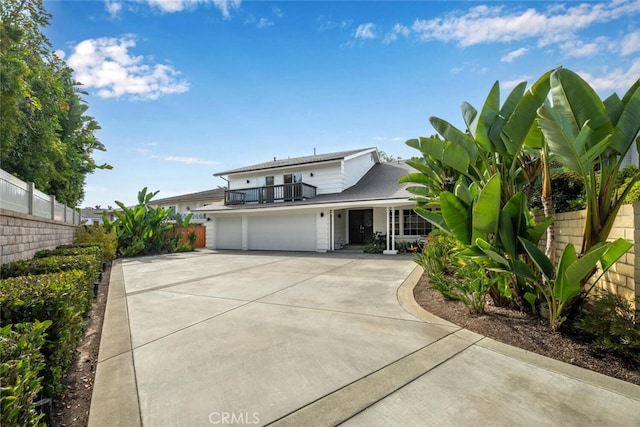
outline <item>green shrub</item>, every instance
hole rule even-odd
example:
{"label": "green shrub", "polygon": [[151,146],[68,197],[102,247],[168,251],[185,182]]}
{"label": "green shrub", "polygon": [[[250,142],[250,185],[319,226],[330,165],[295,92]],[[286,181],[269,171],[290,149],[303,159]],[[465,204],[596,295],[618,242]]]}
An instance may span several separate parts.
{"label": "green shrub", "polygon": [[102,262],[103,257],[103,253],[102,248],[94,244],[87,246],[79,246],[71,245],[61,246],[55,249],[51,250],[42,250],[35,253],[34,258],[43,258],[53,256],[67,256],[88,255],[92,255],[98,258]]}
{"label": "green shrub", "polygon": [[431,288],[448,299],[457,299],[456,295],[453,291],[453,278],[451,277],[456,268],[452,263],[452,255],[457,248],[457,241],[449,235],[433,232],[428,235],[422,251],[417,253],[414,261],[422,267],[427,274]]}
{"label": "green shrub", "polygon": [[117,241],[117,236],[114,228],[108,233],[103,225],[85,225],[78,228],[76,233],[75,242],[77,244],[99,244],[103,250],[104,263],[112,260],[116,257]]}
{"label": "green shrub", "polygon": [[19,324],[14,325],[10,324],[0,328],[0,376],[2,380],[0,386],[0,419],[5,426],[44,426],[41,420],[44,416],[36,411],[34,404],[38,399],[39,394],[42,389],[42,377],[39,372],[45,367],[44,358],[40,350],[45,343],[46,329],[51,325],[51,321],[39,322]]}
{"label": "green shrub", "polygon": [[[640,181],[633,183],[631,188],[625,197],[624,203],[631,204],[637,201],[640,201]],[[619,190],[620,194],[629,184],[631,178],[628,178],[624,183]]]}
{"label": "green shrub", "polygon": [[[580,177],[573,172],[566,170],[558,172],[552,172],[551,181],[551,189],[552,201],[555,213],[560,213],[584,209],[586,206],[586,202],[584,190],[584,185]],[[533,188],[531,200],[531,207],[534,208],[542,209],[541,196],[541,183],[537,182]]]}
{"label": "green shrub", "polygon": [[0,280],[0,327],[10,324],[52,320],[42,352],[45,357],[44,386],[47,395],[55,395],[59,390],[63,373],[75,357],[76,348],[80,339],[83,325],[82,315],[92,298],[92,292],[87,292],[84,272],[73,270],[65,272],[16,277]]}
{"label": "green shrub", "polygon": [[460,268],[456,269],[455,276],[456,280],[453,280],[451,284],[451,291],[455,297],[464,303],[471,314],[483,314],[485,310],[486,296],[490,288],[496,279],[490,275],[482,265],[469,261],[460,264]]}
{"label": "green shrub", "polygon": [[[92,255],[77,255],[73,256],[52,256],[44,258],[36,258],[29,260],[21,260],[4,264],[0,268],[0,279],[4,279],[12,277],[45,274],[73,270],[81,270],[85,275],[85,287],[87,292],[92,292],[94,283],[99,280],[101,272],[101,263],[99,259]],[[89,308],[92,301],[90,299],[88,308]]]}
{"label": "green shrub", "polygon": [[574,324],[577,329],[587,334],[592,340],[596,348],[617,353],[640,366],[640,296],[636,300],[636,311],[631,307],[631,303],[624,298],[606,291],[583,311],[582,318]]}

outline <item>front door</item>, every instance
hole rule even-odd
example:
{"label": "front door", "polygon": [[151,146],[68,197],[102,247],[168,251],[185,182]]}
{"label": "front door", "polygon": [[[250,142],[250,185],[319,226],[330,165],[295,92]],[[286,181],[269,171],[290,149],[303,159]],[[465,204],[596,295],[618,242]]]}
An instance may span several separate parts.
{"label": "front door", "polygon": [[349,210],[349,244],[363,244],[373,237],[373,209],[367,209],[363,210]]}

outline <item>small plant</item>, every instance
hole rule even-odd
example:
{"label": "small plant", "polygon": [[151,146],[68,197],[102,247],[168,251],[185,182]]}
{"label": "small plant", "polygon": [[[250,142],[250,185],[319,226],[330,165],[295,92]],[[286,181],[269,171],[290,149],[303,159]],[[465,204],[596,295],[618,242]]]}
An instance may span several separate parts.
{"label": "small plant", "polygon": [[195,231],[190,231],[188,234],[188,242],[191,248],[191,250],[194,250],[195,248],[195,243],[197,239],[197,233],[196,235]]}
{"label": "small plant", "polygon": [[[537,290],[544,298],[549,311],[549,325],[552,330],[558,330],[566,318],[564,311],[567,304],[579,295],[585,299],[598,281],[614,263],[634,245],[628,241],[620,238],[614,242],[599,243],[593,247],[579,259],[573,244],[568,244],[565,248],[555,269],[550,259],[535,245],[523,239],[520,240],[542,277],[541,281],[528,269],[524,269],[515,273],[532,281]],[[588,277],[592,276],[599,262],[602,268],[599,275],[588,289],[582,290],[582,282]],[[524,296],[528,299],[535,299],[535,295],[529,294]]]}
{"label": "small plant", "polygon": [[576,328],[590,336],[596,348],[616,353],[640,366],[640,296],[636,300],[636,309],[631,308],[631,302],[620,296],[606,291],[583,311],[582,318],[575,323]]}
{"label": "small plant", "polygon": [[490,288],[498,278],[488,274],[483,266],[472,261],[459,259],[460,268],[455,273],[456,280],[452,281],[452,292],[468,309],[471,314],[485,314],[486,296]]}
{"label": "small plant", "polygon": [[452,254],[456,249],[457,244],[455,239],[449,235],[435,231],[427,237],[422,253],[417,252],[414,261],[424,269],[427,274],[431,288],[448,299],[458,299],[457,295],[453,290],[453,283],[454,279],[451,277],[456,268],[451,264]]}

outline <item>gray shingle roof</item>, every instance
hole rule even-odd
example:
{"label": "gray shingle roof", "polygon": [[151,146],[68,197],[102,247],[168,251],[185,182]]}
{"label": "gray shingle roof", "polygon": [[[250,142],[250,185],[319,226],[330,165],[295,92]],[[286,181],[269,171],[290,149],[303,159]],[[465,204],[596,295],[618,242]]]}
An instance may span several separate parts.
{"label": "gray shingle roof", "polygon": [[213,175],[216,176],[227,175],[235,173],[248,172],[281,167],[308,164],[343,159],[354,154],[371,150],[376,148],[366,148],[364,149],[350,150],[338,152],[321,154],[299,157],[283,159],[275,159],[272,161],[251,165],[239,168],[216,173]]}
{"label": "gray shingle roof", "polygon": [[191,201],[224,200],[225,190],[224,188],[217,188],[215,189],[198,192],[175,196],[166,198],[154,200],[152,199],[150,203],[152,205],[165,205],[174,203],[189,202]]}

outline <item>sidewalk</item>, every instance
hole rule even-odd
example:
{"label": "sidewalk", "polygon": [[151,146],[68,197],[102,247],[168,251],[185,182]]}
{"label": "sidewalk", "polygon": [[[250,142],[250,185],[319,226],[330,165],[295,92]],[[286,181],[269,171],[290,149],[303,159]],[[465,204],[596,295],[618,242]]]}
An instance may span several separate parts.
{"label": "sidewalk", "polygon": [[428,314],[416,304],[411,293],[421,273],[410,259],[356,255],[282,254],[199,251],[195,253],[133,259],[114,262],[89,422],[90,426],[151,426],[248,425],[320,426],[341,424],[354,426],[483,425],[640,425],[640,387],[495,342]]}

